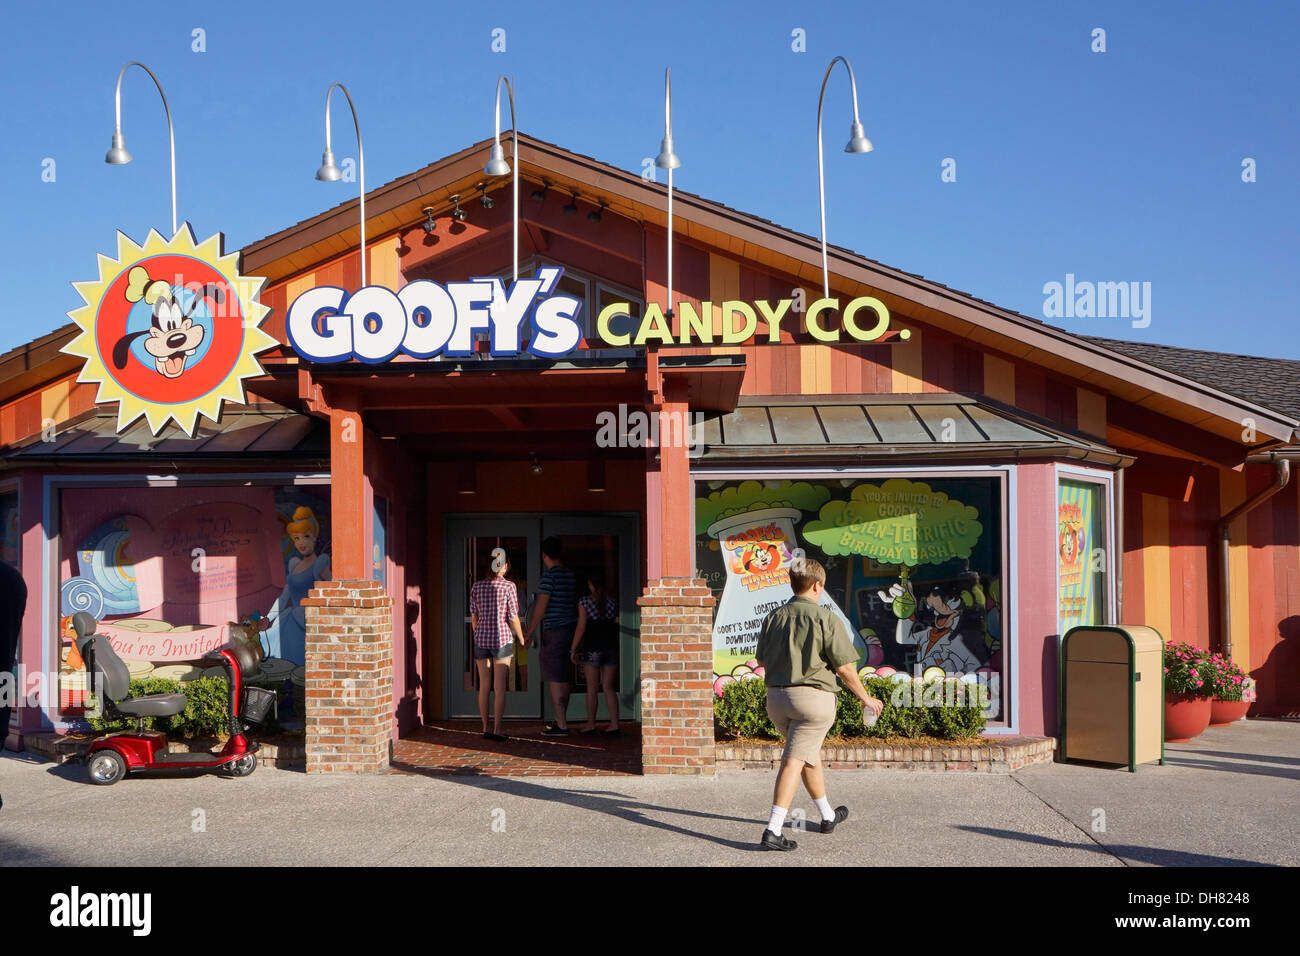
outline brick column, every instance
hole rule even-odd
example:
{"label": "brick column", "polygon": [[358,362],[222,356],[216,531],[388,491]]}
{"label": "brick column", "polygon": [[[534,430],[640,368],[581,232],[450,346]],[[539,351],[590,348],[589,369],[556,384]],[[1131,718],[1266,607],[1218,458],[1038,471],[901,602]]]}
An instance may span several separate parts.
{"label": "brick column", "polygon": [[305,739],[306,772],[378,772],[388,768],[392,733],[392,601],[378,582],[364,580],[319,581],[302,603],[306,610]]}
{"label": "brick column", "polygon": [[704,580],[684,577],[666,577],[650,580],[638,602],[640,613],[642,760],[644,773],[686,773],[712,775],[715,771],[715,750],[712,683],[713,679],[712,610],[715,600]]}

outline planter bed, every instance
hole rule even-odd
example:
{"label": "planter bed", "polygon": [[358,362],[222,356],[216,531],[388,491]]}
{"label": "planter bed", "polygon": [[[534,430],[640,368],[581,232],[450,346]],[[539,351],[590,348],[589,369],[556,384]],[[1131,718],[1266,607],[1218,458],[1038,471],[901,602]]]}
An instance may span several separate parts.
{"label": "planter bed", "polygon": [[[827,738],[821,752],[822,765],[828,769],[894,769],[898,770],[1009,773],[1034,763],[1051,763],[1054,758],[1056,739],[1048,737],[986,735],[961,741],[926,738],[873,738],[867,737]],[[728,735],[717,738],[716,760],[718,769],[774,769],[779,766],[783,744],[772,740],[739,738]]]}

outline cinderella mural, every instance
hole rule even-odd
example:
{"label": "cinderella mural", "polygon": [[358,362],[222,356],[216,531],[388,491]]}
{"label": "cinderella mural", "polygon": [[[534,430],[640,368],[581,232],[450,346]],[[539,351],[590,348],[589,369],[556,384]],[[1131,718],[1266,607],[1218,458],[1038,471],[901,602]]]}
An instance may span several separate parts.
{"label": "cinderella mural", "polygon": [[267,614],[271,623],[265,634],[270,657],[284,658],[298,665],[305,664],[305,635],[306,613],[301,603],[318,580],[330,580],[330,555],[317,551],[320,534],[320,526],[312,507],[301,505],[296,507],[285,527],[285,535],[290,540],[292,549],[287,564],[285,589]]}

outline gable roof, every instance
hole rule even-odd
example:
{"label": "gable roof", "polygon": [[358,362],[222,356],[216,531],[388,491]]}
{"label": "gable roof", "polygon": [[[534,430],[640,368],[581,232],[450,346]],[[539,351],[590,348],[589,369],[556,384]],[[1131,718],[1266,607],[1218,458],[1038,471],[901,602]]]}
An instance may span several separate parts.
{"label": "gable roof", "polygon": [[1088,340],[1109,349],[1205,383],[1225,392],[1259,404],[1295,418],[1300,418],[1300,361],[1192,349],[1182,347],[1087,336]]}
{"label": "gable roof", "polygon": [[[1243,416],[1253,417],[1263,443],[1290,442],[1300,434],[1300,416],[1292,406],[1282,409],[1200,377],[1203,367],[1155,363],[1149,355],[1111,347],[1107,341],[1077,335],[833,245],[827,249],[833,284],[839,294],[876,295],[892,310],[1071,377],[1118,398],[1236,441]],[[681,239],[707,245],[814,285],[821,279],[820,240],[675,188],[675,232]],[[632,173],[520,133],[520,179],[602,196],[611,212],[654,226],[666,228],[666,187]],[[423,206],[447,204],[453,194],[471,190],[483,183],[482,162],[490,140],[485,140],[367,192],[367,239],[373,241],[420,222]],[[356,197],[242,248],[242,272],[265,277],[270,284],[315,267],[355,248],[359,238]],[[30,345],[0,356],[0,398],[21,391],[9,383],[8,368],[21,373]],[[70,324],[39,340],[57,348],[76,331]]]}

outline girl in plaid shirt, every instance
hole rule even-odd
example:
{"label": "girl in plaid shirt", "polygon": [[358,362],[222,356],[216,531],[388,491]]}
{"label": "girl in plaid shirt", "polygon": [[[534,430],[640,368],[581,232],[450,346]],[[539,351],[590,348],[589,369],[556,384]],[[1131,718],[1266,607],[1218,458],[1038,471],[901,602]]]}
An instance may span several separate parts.
{"label": "girl in plaid shirt", "polygon": [[[514,654],[514,641],[525,643],[519,616],[517,586],[505,577],[510,566],[503,550],[494,556],[493,566],[487,577],[474,583],[470,595],[470,612],[474,641],[474,657],[479,679],[478,700],[484,738],[503,742],[509,738],[501,732],[509,679],[510,662]],[[493,732],[488,731],[488,695],[495,689]]]}

